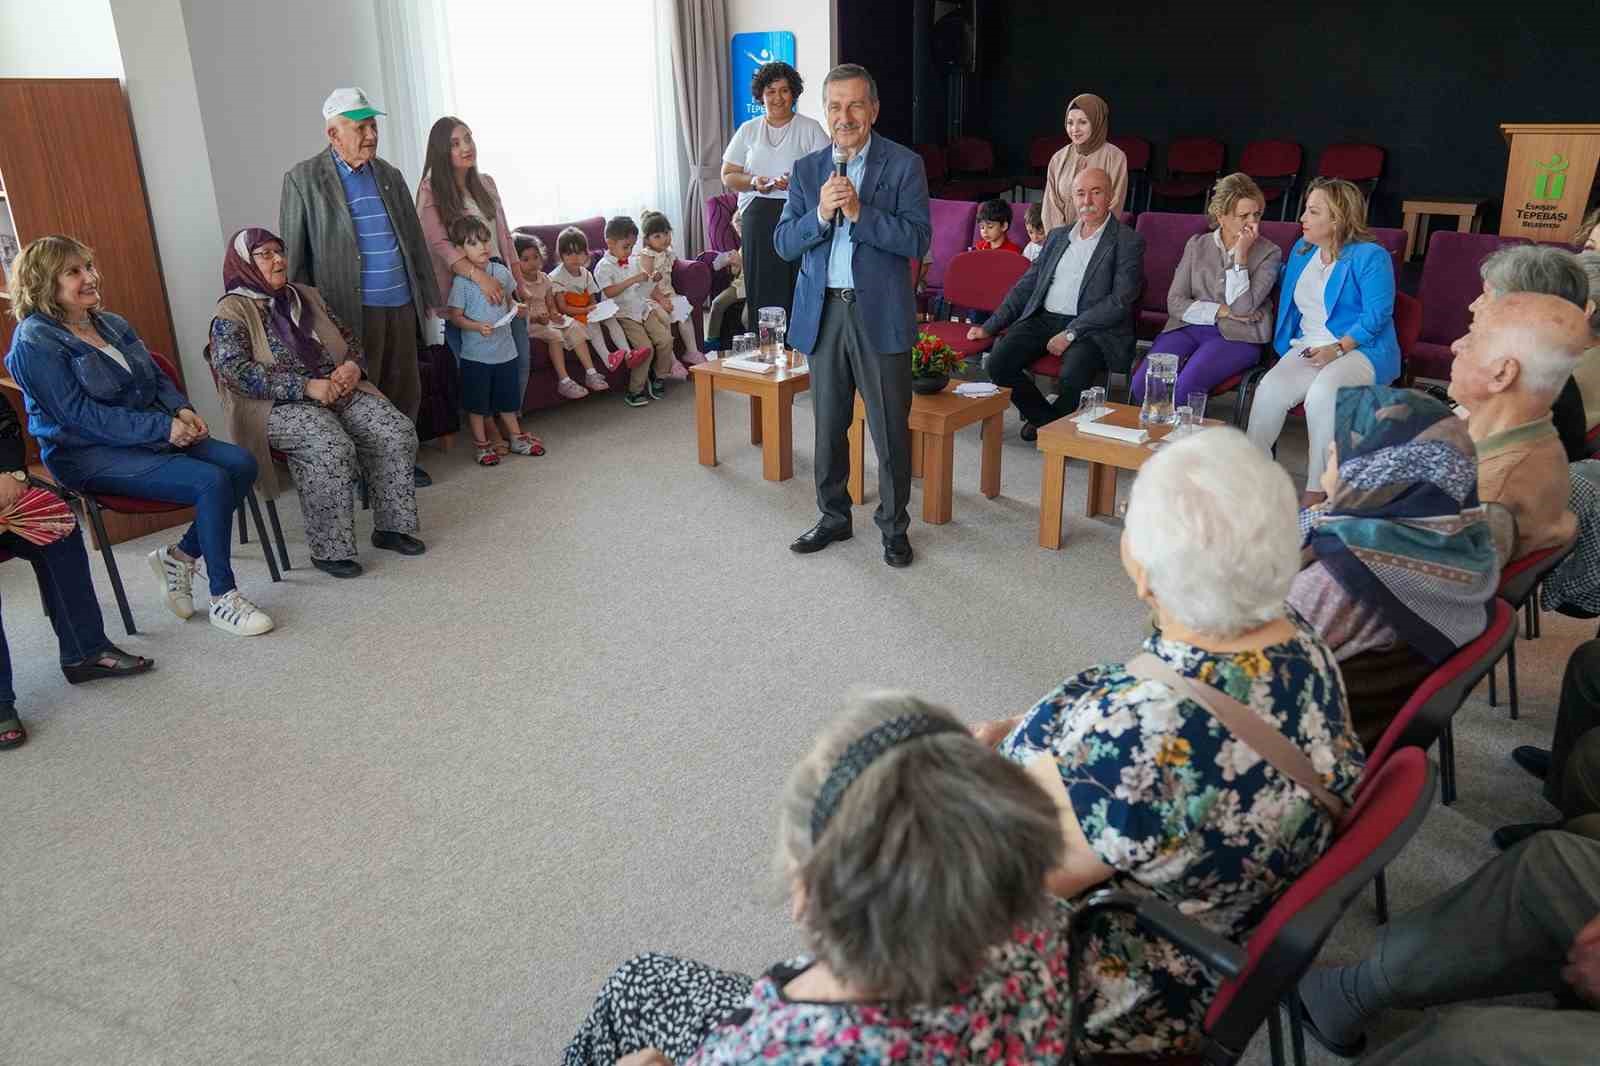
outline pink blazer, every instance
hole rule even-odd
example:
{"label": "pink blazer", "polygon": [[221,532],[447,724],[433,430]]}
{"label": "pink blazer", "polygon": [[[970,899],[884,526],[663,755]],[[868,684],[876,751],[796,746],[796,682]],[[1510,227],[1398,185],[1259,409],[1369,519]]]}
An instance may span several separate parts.
{"label": "pink blazer", "polygon": [[[464,250],[450,242],[445,224],[436,205],[428,176],[424,174],[416,194],[416,207],[430,254],[441,299],[448,299],[453,277],[451,265],[466,256]],[[521,271],[507,223],[504,208],[495,183],[488,174],[480,174],[484,186],[492,198],[496,216],[495,225],[498,253],[514,276],[520,278]],[[432,308],[429,312],[437,317],[444,317],[443,308]]]}

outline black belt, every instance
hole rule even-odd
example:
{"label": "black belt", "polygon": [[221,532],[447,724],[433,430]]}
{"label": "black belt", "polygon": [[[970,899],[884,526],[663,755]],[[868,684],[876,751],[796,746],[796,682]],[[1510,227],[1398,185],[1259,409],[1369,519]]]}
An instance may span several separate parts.
{"label": "black belt", "polygon": [[854,303],[856,300],[856,290],[852,288],[829,288],[826,290],[828,298],[841,300],[846,303]]}

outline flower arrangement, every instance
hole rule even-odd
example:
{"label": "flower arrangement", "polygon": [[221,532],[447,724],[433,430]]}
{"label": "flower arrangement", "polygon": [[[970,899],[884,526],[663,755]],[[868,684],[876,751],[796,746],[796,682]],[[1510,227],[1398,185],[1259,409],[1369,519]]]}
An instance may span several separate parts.
{"label": "flower arrangement", "polygon": [[952,348],[935,334],[919,331],[917,339],[911,351],[913,377],[939,377],[965,369],[964,360],[959,357]]}

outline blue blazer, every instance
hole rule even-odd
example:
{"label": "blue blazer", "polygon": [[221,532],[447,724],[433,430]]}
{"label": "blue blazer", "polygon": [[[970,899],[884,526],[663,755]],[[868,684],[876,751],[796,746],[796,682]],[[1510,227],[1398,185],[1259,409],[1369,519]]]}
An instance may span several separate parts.
{"label": "blue blazer", "polygon": [[114,468],[133,475],[144,471],[127,467],[130,448],[148,453],[149,463],[135,466],[155,468],[173,449],[168,440],[173,414],[192,406],[155,362],[131,326],[119,316],[108,312],[91,312],[99,329],[128,361],[127,372],[103,352],[77,338],[63,324],[43,314],[32,314],[20,323],[4,363],[23,391],[30,432],[40,445],[41,458],[56,477],[70,487],[95,474]]}
{"label": "blue blazer", "polygon": [[[1400,376],[1400,354],[1393,321],[1395,297],[1394,270],[1389,252],[1375,241],[1345,245],[1329,276],[1323,295],[1328,311],[1328,330],[1337,337],[1351,336],[1375,368],[1376,385],[1387,385]],[[1273,344],[1280,357],[1288,353],[1292,339],[1298,335],[1303,317],[1294,300],[1295,287],[1316,248],[1301,241],[1284,261]]]}
{"label": "blue blazer", "polygon": [[[915,341],[916,326],[909,260],[921,260],[931,241],[930,204],[923,161],[917,154],[874,131],[859,192],[861,207],[858,221],[852,225],[852,273],[870,349],[876,354],[907,353]],[[793,167],[787,202],[774,234],[774,248],[783,259],[801,264],[786,338],[793,347],[809,355],[815,348],[827,286],[827,269],[833,226],[817,219],[820,186],[833,174],[832,145],[799,159]]]}

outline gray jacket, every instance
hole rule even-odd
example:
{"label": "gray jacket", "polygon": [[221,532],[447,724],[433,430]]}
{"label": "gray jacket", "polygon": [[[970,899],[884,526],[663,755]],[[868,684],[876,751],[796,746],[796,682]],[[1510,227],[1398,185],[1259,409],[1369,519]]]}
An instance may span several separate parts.
{"label": "gray jacket", "polygon": [[[360,252],[345,192],[329,148],[291,168],[285,175],[280,206],[279,231],[284,241],[290,280],[315,287],[336,316],[361,338],[363,321]],[[419,330],[425,329],[428,310],[441,305],[426,241],[407,183],[398,169],[380,158],[373,158],[375,176],[405,263]]]}
{"label": "gray jacket", "polygon": [[[1079,293],[1079,309],[1070,326],[1078,337],[1101,332],[1131,342],[1133,333],[1131,314],[1142,289],[1144,239],[1130,227],[1124,225],[1113,215],[1104,222],[1105,230],[1087,266]],[[1000,307],[981,326],[992,335],[1042,309],[1058,267],[1076,229],[1075,225],[1058,227],[1050,233],[1038,257],[1005,298]],[[1126,368],[1112,367],[1119,373]]]}

